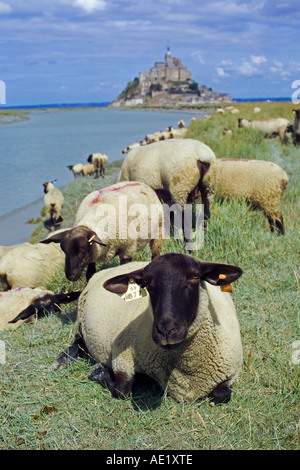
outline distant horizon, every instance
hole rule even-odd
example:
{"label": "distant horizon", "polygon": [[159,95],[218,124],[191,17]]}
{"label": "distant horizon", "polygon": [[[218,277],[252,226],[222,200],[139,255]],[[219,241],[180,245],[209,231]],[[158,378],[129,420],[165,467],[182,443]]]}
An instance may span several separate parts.
{"label": "distant horizon", "polygon": [[[86,107],[107,107],[114,101],[106,101],[104,102],[93,102],[87,103],[83,102],[75,103],[49,103],[45,104],[23,105],[0,105],[0,110],[11,109],[24,109],[47,108],[56,108],[79,107],[77,108]],[[256,98],[232,98],[232,102],[269,102],[292,101],[290,97],[273,97],[263,98],[260,97]],[[197,107],[202,105],[202,103],[195,105],[181,105],[190,108]],[[224,103],[207,103],[203,103],[203,105],[220,105]],[[134,108],[130,106],[125,107],[128,109]],[[148,106],[141,106],[142,108]]]}

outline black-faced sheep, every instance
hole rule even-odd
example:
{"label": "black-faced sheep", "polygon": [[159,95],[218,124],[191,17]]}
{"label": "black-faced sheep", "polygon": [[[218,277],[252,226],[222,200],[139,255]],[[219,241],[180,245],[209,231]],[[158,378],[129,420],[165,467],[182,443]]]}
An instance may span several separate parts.
{"label": "black-faced sheep", "polygon": [[59,310],[59,305],[69,303],[78,299],[80,292],[75,292],[55,294],[51,291],[45,289],[24,287],[4,292],[0,292],[0,330],[10,328],[16,328],[21,325],[24,321],[30,321],[33,315],[41,316],[53,311]]}
{"label": "black-faced sheep", "polygon": [[108,160],[108,154],[95,153],[94,154],[90,154],[87,160],[88,162],[93,164],[94,168],[95,176],[97,178],[101,176],[104,177],[105,173],[105,165],[107,164]]}
{"label": "black-faced sheep", "polygon": [[[76,358],[81,346],[98,362],[88,377],[108,387],[114,397],[125,397],[130,393],[135,375],[140,372],[150,377],[175,400],[191,401],[208,396],[216,403],[229,402],[231,394],[230,386],[237,380],[242,367],[243,355],[239,325],[231,295],[219,288],[238,279],[243,272],[239,267],[221,264],[202,262],[182,254],[170,253],[156,258],[150,263],[136,262],[99,272],[90,281],[79,298],[78,307],[79,331],[72,346],[58,356],[56,365],[65,365],[71,357]],[[130,301],[130,288],[136,300]]]}
{"label": "black-faced sheep", "polygon": [[204,205],[204,214],[205,218],[209,218],[209,199],[210,195],[202,179],[210,167],[215,167],[216,157],[213,151],[205,144],[196,140],[190,139],[175,139],[158,142],[132,149],[125,157],[118,177],[118,181],[139,181],[143,182],[151,187],[165,203],[171,204],[178,204],[183,210],[185,204],[192,202],[201,196],[202,202]]}
{"label": "black-faced sheep", "polygon": [[288,182],[288,175],[281,167],[274,163],[266,161],[258,160],[236,159],[221,158],[216,161],[215,174],[208,171],[204,179],[208,186],[213,185],[213,193],[223,199],[236,199],[240,201],[246,200],[253,208],[261,210],[267,218],[270,226],[271,231],[277,230],[278,234],[284,234],[284,228],[283,217],[280,208],[280,203]]}
{"label": "black-faced sheep", "polygon": [[300,109],[295,109],[293,110],[294,116],[294,121],[292,127],[293,142],[296,147],[299,147],[300,145]]}
{"label": "black-faced sheep", "polygon": [[66,167],[73,172],[74,178],[81,177],[82,175],[83,165],[82,163],[78,163],[74,165],[70,165]]}
{"label": "black-faced sheep", "polygon": [[251,128],[258,130],[264,134],[264,137],[269,138],[279,136],[282,143],[287,143],[286,134],[286,130],[289,125],[289,121],[284,118],[273,118],[266,120],[256,120],[250,121],[243,118],[239,118],[238,123],[238,127],[242,127]]}
{"label": "black-faced sheep", "polygon": [[[76,215],[73,228],[56,234],[41,243],[59,243],[66,256],[65,269],[66,277],[72,281],[78,280],[84,268],[88,266],[86,276],[88,280],[95,272],[95,261],[108,261],[118,254],[122,264],[131,261],[137,252],[141,250],[149,243],[153,258],[159,255],[162,247],[163,227],[163,208],[155,192],[145,184],[137,182],[122,182],[93,192],[86,196],[80,205]],[[156,215],[152,211],[154,206],[157,211]]]}
{"label": "black-faced sheep", "polygon": [[61,213],[62,212],[62,208],[64,204],[64,197],[61,191],[53,185],[57,182],[53,181],[51,182],[47,182],[43,184],[45,196],[44,197],[44,206],[41,212],[41,215],[46,218],[46,225],[50,231],[55,230],[59,224],[63,221],[63,217]]}

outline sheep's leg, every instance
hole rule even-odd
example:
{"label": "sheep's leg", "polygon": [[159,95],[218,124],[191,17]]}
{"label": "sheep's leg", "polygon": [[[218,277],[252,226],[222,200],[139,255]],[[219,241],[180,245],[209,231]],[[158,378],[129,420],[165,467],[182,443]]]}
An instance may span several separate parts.
{"label": "sheep's leg", "polygon": [[213,391],[211,392],[210,396],[212,399],[213,403],[218,404],[224,403],[228,403],[230,401],[231,395],[231,389],[229,388],[228,381],[224,381],[217,385]]}
{"label": "sheep's leg", "polygon": [[279,219],[273,219],[272,217],[268,216],[268,220],[270,227],[271,232],[277,231],[279,235],[284,235],[285,231],[284,229],[283,218],[281,215]]}
{"label": "sheep's leg", "polygon": [[122,258],[120,259],[120,263],[121,265],[126,264],[132,261],[132,258],[130,257],[126,258]]}
{"label": "sheep's leg", "polygon": [[133,377],[129,377],[125,372],[118,372],[114,373],[111,369],[105,368],[100,364],[96,364],[89,375],[89,379],[95,381],[103,386],[107,387],[115,398],[124,398],[130,394],[132,386],[133,381]]}
{"label": "sheep's leg", "polygon": [[55,362],[56,368],[68,365],[69,363],[77,358],[81,351],[85,351],[86,349],[84,341],[80,332],[76,334],[73,344],[61,353],[60,353]]}
{"label": "sheep's leg", "polygon": [[86,273],[86,277],[87,283],[91,277],[96,273],[96,266],[95,262],[91,262],[93,263],[89,263],[87,269]]}

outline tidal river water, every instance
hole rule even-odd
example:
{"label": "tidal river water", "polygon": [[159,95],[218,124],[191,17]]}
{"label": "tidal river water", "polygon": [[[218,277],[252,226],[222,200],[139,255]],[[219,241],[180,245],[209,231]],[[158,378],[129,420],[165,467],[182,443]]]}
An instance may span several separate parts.
{"label": "tidal river water", "polygon": [[0,125],[0,245],[8,245],[22,242],[29,238],[32,228],[24,223],[31,217],[37,217],[42,206],[43,190],[43,182],[57,179],[57,187],[61,187],[73,180],[73,173],[66,167],[80,162],[86,164],[89,154],[98,152],[107,153],[110,162],[124,158],[122,150],[132,143],[142,141],[146,134],[165,129],[168,125],[177,128],[178,120],[183,119],[188,126],[192,117],[201,119],[204,113],[200,111],[187,111],[125,110],[106,108],[94,108],[96,109],[57,110],[49,112],[31,112],[30,120]]}

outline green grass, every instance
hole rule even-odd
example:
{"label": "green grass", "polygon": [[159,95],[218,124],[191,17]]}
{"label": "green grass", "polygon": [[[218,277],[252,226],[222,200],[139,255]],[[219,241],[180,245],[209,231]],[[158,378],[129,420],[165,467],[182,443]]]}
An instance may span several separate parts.
{"label": "green grass", "polygon": [[[288,173],[290,180],[282,201],[286,232],[283,237],[270,233],[266,219],[260,212],[250,212],[246,204],[214,202],[203,248],[192,254],[199,259],[236,264],[243,268],[244,274],[234,285],[233,296],[240,322],[244,354],[243,370],[237,383],[233,387],[232,398],[228,405],[212,406],[208,399],[188,403],[178,403],[161,393],[149,383],[136,384],[132,396],[125,400],[115,400],[107,390],[87,379],[93,359],[81,358],[67,369],[54,370],[52,365],[57,355],[72,342],[76,327],[74,306],[65,307],[61,314],[54,314],[13,331],[1,331],[0,339],[5,342],[6,364],[0,364],[0,449],[97,449],[118,450],[123,449],[162,450],[241,449],[288,450],[300,448],[299,394],[300,384],[300,364],[293,363],[293,341],[300,340],[299,297],[299,164],[300,150],[290,145],[282,146],[278,139],[264,140],[255,132],[234,128],[233,136],[222,136],[222,128],[233,126],[238,117],[227,114],[212,117],[209,121],[192,123],[189,136],[209,143],[218,156],[261,158],[279,163]],[[84,192],[93,189],[97,180],[75,181],[63,189],[69,203],[65,209],[69,214],[69,223]],[[83,288],[84,278],[74,284],[67,281],[61,268],[47,285],[57,292],[61,290]],[[290,117],[290,104],[259,103],[262,113],[255,118],[283,115]],[[170,239],[165,241],[163,252],[183,252],[182,242]],[[242,104],[240,114],[250,118],[254,104]],[[135,259],[150,259],[150,250],[146,247]],[[108,265],[119,263],[117,258]]]}

